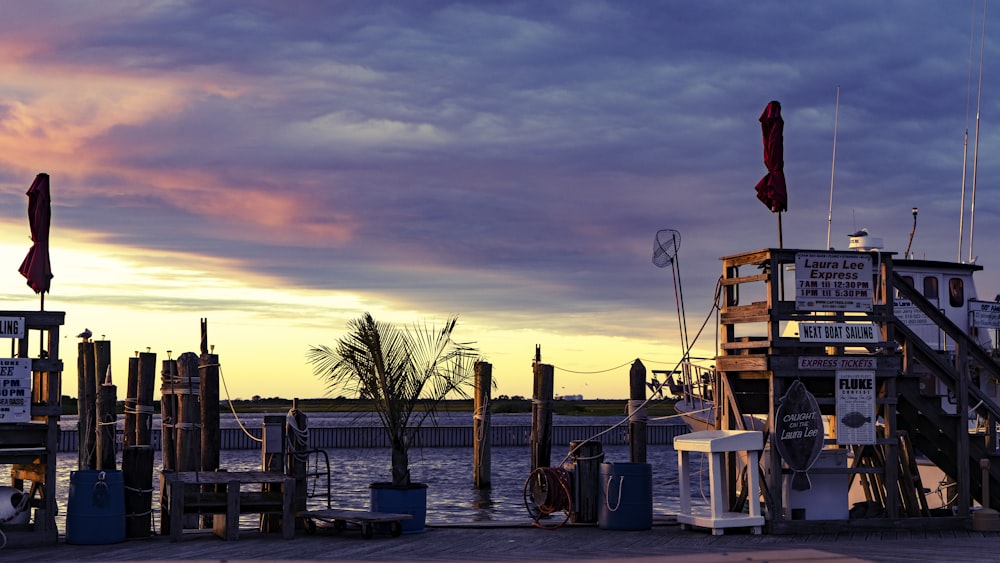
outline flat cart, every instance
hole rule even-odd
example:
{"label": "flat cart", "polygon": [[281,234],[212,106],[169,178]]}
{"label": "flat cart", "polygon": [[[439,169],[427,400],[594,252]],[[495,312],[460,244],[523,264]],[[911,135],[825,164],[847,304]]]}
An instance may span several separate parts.
{"label": "flat cart", "polygon": [[398,537],[402,532],[401,522],[412,518],[411,514],[397,513],[373,512],[360,510],[342,509],[329,509],[325,510],[305,511],[297,514],[298,517],[303,518],[304,528],[308,534],[315,534],[319,527],[331,527],[339,532],[351,527],[360,528],[363,537],[367,539],[373,537],[376,527],[383,528],[387,527],[392,537]]}

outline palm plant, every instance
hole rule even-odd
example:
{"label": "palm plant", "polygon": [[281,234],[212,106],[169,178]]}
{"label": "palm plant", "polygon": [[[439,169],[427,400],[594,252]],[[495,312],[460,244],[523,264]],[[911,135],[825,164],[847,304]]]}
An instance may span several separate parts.
{"label": "palm plant", "polygon": [[306,353],[315,375],[326,381],[328,393],[353,392],[371,399],[391,445],[392,487],[407,487],[411,486],[408,453],[416,431],[428,418],[432,418],[442,400],[450,395],[468,399],[466,388],[471,385],[478,352],[468,343],[458,343],[451,339],[458,317],[452,315],[441,329],[426,324],[403,328],[389,323],[377,322],[369,312],[347,323],[348,332],[332,347],[314,346]]}

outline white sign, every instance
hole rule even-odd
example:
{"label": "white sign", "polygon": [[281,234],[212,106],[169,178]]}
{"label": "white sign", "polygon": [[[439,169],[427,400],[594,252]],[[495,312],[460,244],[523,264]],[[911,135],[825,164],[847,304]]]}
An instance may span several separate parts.
{"label": "white sign", "polygon": [[934,324],[925,314],[910,301],[906,299],[895,299],[893,307],[894,316],[907,326],[928,325]]}
{"label": "white sign", "polygon": [[804,356],[800,356],[798,360],[798,369],[803,370],[835,370],[854,369],[875,370],[877,363],[874,357],[859,356],[857,357],[833,356],[818,356],[812,357]]}
{"label": "white sign", "polygon": [[875,381],[875,371],[866,371],[837,370],[836,375],[836,412],[837,444],[876,444],[875,426],[876,420]]}
{"label": "white sign", "polygon": [[31,359],[21,358],[14,359],[0,359],[0,424],[5,423],[30,422],[31,394]]}
{"label": "white sign", "polygon": [[813,323],[799,322],[799,342],[853,343],[874,343],[879,341],[881,334],[876,328],[875,324],[871,322],[865,323]]}
{"label": "white sign", "polygon": [[0,338],[10,338],[19,339],[24,338],[25,321],[23,317],[0,317]]}
{"label": "white sign", "polygon": [[873,280],[871,256],[865,253],[800,253],[796,254],[795,262],[796,298],[796,311],[871,311],[873,306]]}
{"label": "white sign", "polygon": [[1000,329],[1000,302],[994,302],[970,300],[969,307],[972,317],[972,326],[979,328],[985,328]]}

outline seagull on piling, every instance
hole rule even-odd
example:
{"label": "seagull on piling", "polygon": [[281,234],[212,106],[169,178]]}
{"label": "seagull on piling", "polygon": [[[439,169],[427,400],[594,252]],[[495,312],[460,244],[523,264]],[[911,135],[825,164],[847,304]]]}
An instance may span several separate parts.
{"label": "seagull on piling", "polygon": [[84,331],[77,335],[77,337],[82,338],[83,342],[89,342],[90,337],[92,336],[92,332],[90,329],[86,328],[85,327]]}

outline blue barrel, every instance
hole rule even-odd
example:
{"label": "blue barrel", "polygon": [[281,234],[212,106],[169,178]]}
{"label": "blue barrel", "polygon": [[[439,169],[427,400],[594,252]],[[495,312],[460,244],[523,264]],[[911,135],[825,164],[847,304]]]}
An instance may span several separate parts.
{"label": "blue barrel", "polygon": [[69,494],[66,519],[66,542],[70,544],[83,545],[106,544],[121,542],[126,539],[125,524],[124,483],[121,471],[111,470],[81,470],[71,472]]}
{"label": "blue barrel", "polygon": [[427,484],[413,483],[409,487],[401,488],[394,487],[389,483],[382,482],[370,484],[370,496],[371,510],[374,512],[408,514],[413,518],[401,521],[402,534],[412,534],[423,533],[427,530],[425,526],[427,506]]}
{"label": "blue barrel", "polygon": [[607,462],[601,464],[598,498],[598,528],[612,530],[649,530],[652,526],[652,478],[651,465],[647,463],[619,463]]}

